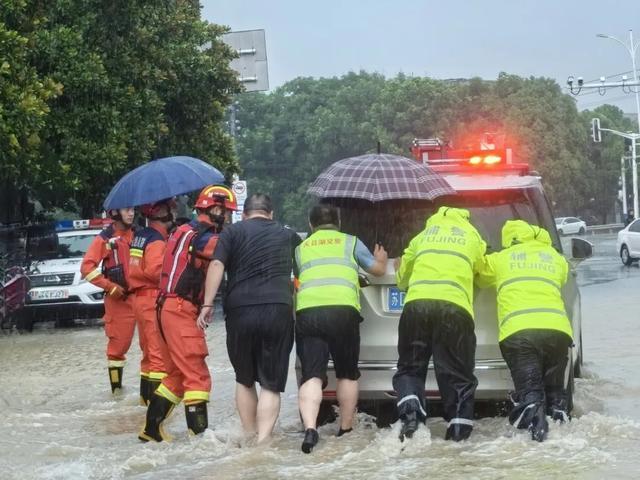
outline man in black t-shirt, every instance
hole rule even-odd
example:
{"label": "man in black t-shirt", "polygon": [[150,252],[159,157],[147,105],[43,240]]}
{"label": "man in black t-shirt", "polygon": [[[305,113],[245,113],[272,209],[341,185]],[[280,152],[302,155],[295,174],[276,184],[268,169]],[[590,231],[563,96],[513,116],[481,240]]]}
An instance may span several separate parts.
{"label": "man in black t-shirt", "polygon": [[[227,335],[227,350],[236,375],[236,403],[244,430],[249,433],[257,432],[259,443],[269,438],[279,414],[280,406],[280,392],[284,391],[287,379],[289,358],[293,344],[294,324],[291,276],[295,249],[302,241],[295,232],[274,221],[271,200],[265,194],[253,194],[245,201],[243,221],[226,228],[220,236],[213,258],[207,273],[204,303],[198,321],[199,327],[204,328],[213,320],[213,302],[225,270],[228,278],[224,299],[224,307]],[[256,381],[262,386],[258,396],[255,385]]]}

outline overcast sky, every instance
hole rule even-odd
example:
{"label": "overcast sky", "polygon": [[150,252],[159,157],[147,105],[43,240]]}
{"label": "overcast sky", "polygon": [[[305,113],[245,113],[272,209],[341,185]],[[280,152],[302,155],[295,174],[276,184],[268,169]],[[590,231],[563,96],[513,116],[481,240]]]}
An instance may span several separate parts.
{"label": "overcast sky", "polygon": [[[262,29],[266,31],[270,86],[274,88],[298,76],[337,76],[352,70],[376,71],[390,77],[400,72],[437,78],[459,78],[477,76],[494,80],[501,71],[526,76],[542,76],[555,78],[564,86],[569,75],[583,76],[586,81],[631,71],[631,58],[623,46],[611,40],[596,38],[596,33],[607,33],[628,41],[628,30],[634,27],[640,41],[640,0],[487,0],[483,1],[469,0],[367,0],[202,0],[204,17],[211,22],[227,25],[233,30]],[[580,108],[592,108],[603,103],[616,104],[628,112],[635,112],[634,95],[625,95],[620,89],[609,89],[603,97],[595,91],[578,97]]]}

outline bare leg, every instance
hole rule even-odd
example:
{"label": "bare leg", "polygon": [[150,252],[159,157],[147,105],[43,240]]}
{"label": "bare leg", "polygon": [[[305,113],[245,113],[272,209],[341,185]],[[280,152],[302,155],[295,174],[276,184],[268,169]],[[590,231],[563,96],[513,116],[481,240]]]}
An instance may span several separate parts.
{"label": "bare leg", "polygon": [[271,435],[280,411],[280,393],[261,388],[258,401],[257,410],[258,444],[269,438]]}
{"label": "bare leg", "polygon": [[255,386],[249,388],[239,383],[236,383],[236,404],[244,431],[247,433],[252,434],[256,433],[256,417],[257,413],[258,399]]}
{"label": "bare leg", "polygon": [[308,380],[299,387],[299,407],[305,429],[316,429],[317,418],[322,398],[322,380],[315,377]]}
{"label": "bare leg", "polygon": [[346,379],[337,379],[337,398],[339,405],[341,429],[346,430],[353,428],[353,421],[358,399],[358,381]]}

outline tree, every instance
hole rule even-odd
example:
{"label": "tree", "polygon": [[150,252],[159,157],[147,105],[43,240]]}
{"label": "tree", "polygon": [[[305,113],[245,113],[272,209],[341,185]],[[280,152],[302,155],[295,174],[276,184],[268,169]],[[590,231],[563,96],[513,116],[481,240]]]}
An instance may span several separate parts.
{"label": "tree", "polygon": [[18,27],[34,28],[35,20],[25,17],[26,1],[1,0],[0,11],[0,187],[2,191],[0,222],[8,222],[20,220],[23,215],[15,211],[26,200],[28,188],[37,177],[39,167],[38,154],[41,143],[41,131],[45,125],[46,117],[49,112],[49,102],[62,93],[62,86],[46,76],[41,76],[29,62],[27,51],[30,39],[18,32]]}
{"label": "tree", "polygon": [[541,173],[548,193],[558,210],[576,214],[588,208],[593,187],[591,165],[586,155],[585,124],[578,113],[573,99],[563,93],[555,81],[543,78],[524,78],[502,73],[495,82],[475,79],[453,82],[401,75],[388,80],[377,74],[352,72],[339,78],[297,78],[268,94],[240,95],[240,120],[244,130],[237,141],[239,157],[251,190],[260,189],[272,194],[280,219],[299,228],[306,228],[306,211],[313,199],[306,195],[307,186],[326,167],[339,159],[374,151],[378,140],[384,151],[408,156],[412,138],[437,136],[450,140],[458,147],[478,141],[485,132],[504,132],[518,160],[528,162]]}
{"label": "tree", "polygon": [[[617,201],[621,170],[620,159],[625,153],[624,138],[611,134],[603,133],[601,143],[594,143],[591,138],[591,120],[596,117],[600,119],[602,128],[607,128],[625,132],[637,130],[633,122],[625,117],[623,111],[612,105],[603,105],[591,111],[587,110],[581,113],[582,121],[584,126],[583,135],[586,147],[586,153],[588,161],[588,177],[590,181],[590,192],[589,202],[586,211],[596,216],[599,222],[604,224],[611,223]],[[627,180],[629,186],[631,181]]]}
{"label": "tree", "polygon": [[198,156],[231,175],[237,168],[231,141],[221,128],[225,107],[239,87],[229,63],[234,54],[221,40],[224,28],[200,20],[199,2],[186,0],[147,2],[143,0],[22,0],[24,18],[15,22],[15,27],[29,45],[24,59],[38,77],[51,79],[54,85],[62,85],[58,96],[50,99],[50,109],[40,129],[38,176],[31,184],[43,201],[58,206],[70,198],[75,199],[86,215],[98,210],[105,195],[117,179],[127,171],[153,158],[178,154]]}

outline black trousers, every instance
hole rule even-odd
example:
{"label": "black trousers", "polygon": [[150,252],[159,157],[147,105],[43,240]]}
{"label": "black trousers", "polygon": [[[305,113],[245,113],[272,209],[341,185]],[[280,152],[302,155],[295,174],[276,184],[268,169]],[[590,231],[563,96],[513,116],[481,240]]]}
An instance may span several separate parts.
{"label": "black trousers", "polygon": [[411,412],[417,412],[420,419],[426,419],[427,414],[425,394],[425,384],[429,360],[433,357],[436,378],[443,402],[445,419],[447,422],[471,424],[474,411],[474,395],[477,385],[477,380],[474,373],[476,341],[473,318],[463,309],[452,303],[436,300],[414,300],[405,305],[399,323],[398,351],[399,355],[397,371],[393,379],[393,386],[398,396],[398,412],[401,417]]}
{"label": "black trousers", "polygon": [[529,427],[533,418],[539,409],[544,409],[547,415],[554,416],[564,413],[568,414],[568,401],[566,389],[566,369],[569,357],[572,340],[567,334],[559,331],[547,329],[526,329],[509,336],[500,343],[502,354],[511,372],[515,388],[515,393],[512,398],[514,407],[510,415],[510,422],[518,428],[525,429]]}

